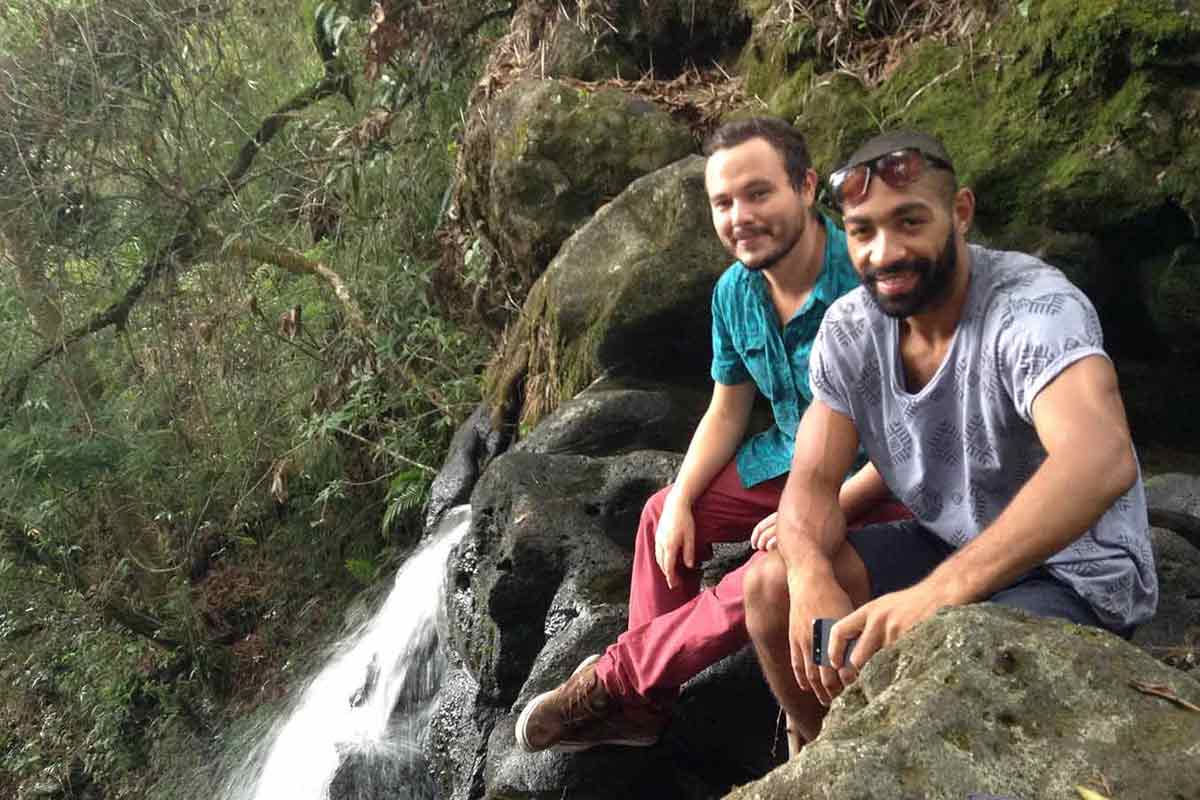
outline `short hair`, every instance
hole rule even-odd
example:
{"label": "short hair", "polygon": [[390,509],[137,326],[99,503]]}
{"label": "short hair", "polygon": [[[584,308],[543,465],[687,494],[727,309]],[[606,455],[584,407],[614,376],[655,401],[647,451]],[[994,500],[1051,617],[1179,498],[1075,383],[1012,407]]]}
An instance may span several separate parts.
{"label": "short hair", "polygon": [[806,176],[811,164],[805,139],[798,129],[777,117],[755,117],[723,124],[704,141],[703,152],[705,156],[711,156],[717,151],[734,147],[756,138],[762,138],[782,157],[790,183],[795,191],[802,193]]}

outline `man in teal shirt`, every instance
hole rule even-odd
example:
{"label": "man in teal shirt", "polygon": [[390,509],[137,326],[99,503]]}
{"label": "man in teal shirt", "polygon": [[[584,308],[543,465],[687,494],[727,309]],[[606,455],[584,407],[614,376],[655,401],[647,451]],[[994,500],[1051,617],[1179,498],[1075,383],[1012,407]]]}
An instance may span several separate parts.
{"label": "man in teal shirt", "polygon": [[[713,543],[750,540],[761,552],[773,544],[772,523],[792,457],[795,430],[812,397],[808,382],[808,364],[812,343],[826,309],[838,297],[859,284],[848,258],[844,233],[814,209],[817,182],[801,133],[778,119],[760,118],[723,125],[706,143],[706,185],[715,231],[736,262],[718,280],[713,297],[713,396],[697,428],[674,484],[655,494],[645,506],[636,540],[627,631],[603,654],[589,657],[564,684],[531,700],[517,719],[516,738],[525,750],[583,750],[601,744],[649,746],[658,740],[680,687],[687,679],[748,643],[741,580],[749,564],[726,575],[716,587],[700,592],[700,563],[711,556]],[[869,466],[845,482],[840,498],[846,518],[862,520],[888,496],[879,475]],[[757,393],[769,399],[775,418],[773,426],[743,442]]]}
{"label": "man in teal shirt", "polygon": [[713,293],[713,356],[711,375],[715,383],[732,386],[751,381],[770,402],[774,416],[774,425],[744,442],[736,454],[736,468],[744,486],[749,487],[789,472],[795,431],[812,395],[808,382],[808,365],[813,341],[826,309],[838,298],[860,284],[848,258],[845,235],[827,216],[816,217],[824,230],[823,268],[803,305],[781,328],[767,273],[761,268],[751,268],[738,261],[721,276]]}

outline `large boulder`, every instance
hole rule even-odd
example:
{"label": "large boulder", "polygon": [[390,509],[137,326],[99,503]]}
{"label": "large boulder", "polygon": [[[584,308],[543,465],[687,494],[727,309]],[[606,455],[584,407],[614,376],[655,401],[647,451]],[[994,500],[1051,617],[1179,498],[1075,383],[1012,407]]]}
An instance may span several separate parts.
{"label": "large boulder", "polygon": [[1158,661],[1118,637],[1096,629],[1032,617],[1020,611],[985,604],[942,611],[872,659],[855,684],[834,701],[820,737],[786,765],[729,795],[738,800],[871,800],[875,798],[922,798],[926,800],[962,800],[973,795],[1045,800],[1078,797],[1077,786],[1100,790],[1104,796],[1173,800],[1200,796],[1200,725],[1200,682]]}
{"label": "large boulder", "polygon": [[486,471],[473,495],[473,525],[448,565],[449,607],[439,627],[453,667],[437,704],[430,737],[437,795],[448,798],[610,798],[713,797],[780,764],[787,747],[776,731],[777,709],[749,649],[706,670],[686,685],[661,743],[648,749],[602,748],[584,754],[522,753],[513,733],[517,713],[531,697],[563,681],[586,655],[602,651],[625,628],[633,540],[642,505],[649,494],[669,481],[681,458],[676,454],[645,451],[609,458],[511,452],[497,459]]}
{"label": "large boulder", "polygon": [[1200,234],[1200,187],[1193,178],[1200,165],[1200,86],[1195,78],[1200,41],[1200,7],[1192,0],[1080,3],[1073,0],[931,6],[921,36],[908,37],[914,21],[888,9],[896,4],[875,4],[856,28],[825,17],[792,13],[787,2],[752,0],[757,28],[738,65],[752,93],[766,100],[771,111],[794,121],[806,133],[818,169],[829,171],[878,128],[913,127],[941,135],[954,159],[961,179],[977,193],[976,234],[995,244],[1030,251],[1053,246],[1063,235],[1092,237],[1104,257],[1070,267],[1100,306],[1111,348],[1123,353],[1159,354],[1173,348],[1192,353],[1199,323],[1195,306],[1195,241]]}
{"label": "large boulder", "polygon": [[532,431],[514,449],[521,452],[605,456],[650,449],[682,452],[686,449],[697,424],[706,407],[709,393],[698,387],[677,386],[647,381],[609,379],[597,382],[563,404]]}
{"label": "large boulder", "polygon": [[481,691],[496,702],[511,703],[528,677],[531,666],[549,638],[585,608],[621,605],[627,600],[634,535],[644,499],[669,481],[680,460],[677,455],[659,452],[642,452],[611,459],[512,453],[499,457],[483,475],[472,497],[473,518],[471,528],[450,559],[450,601],[446,642],[480,683]]}
{"label": "large boulder", "polygon": [[694,155],[638,180],[597,213],[564,244],[555,260],[535,285],[488,377],[493,407],[502,408],[520,401],[523,386],[522,420],[527,424],[535,422],[604,372],[656,379],[707,375],[711,353],[711,294],[714,283],[731,261],[712,229],[704,179],[704,159]]}
{"label": "large boulder", "polygon": [[619,194],[631,182],[695,151],[697,144],[689,130],[649,102],[615,89],[582,88],[554,80],[519,80],[475,111],[465,136],[458,199],[467,224],[493,246],[510,278],[490,277],[519,296],[552,260],[564,240],[588,220],[595,210]]}
{"label": "large boulder", "polygon": [[609,459],[517,453],[502,455],[486,470],[472,496],[472,526],[448,562],[446,611],[438,626],[452,666],[451,679],[439,696],[431,734],[434,764],[441,797],[462,798],[483,796],[486,768],[494,771],[496,758],[487,755],[497,718],[507,715],[529,677],[535,661],[563,663],[559,679],[571,671],[564,665],[577,655],[554,641],[564,632],[588,652],[615,637],[624,622],[634,533],[645,498],[669,481],[680,457],[662,452],[645,452]]}

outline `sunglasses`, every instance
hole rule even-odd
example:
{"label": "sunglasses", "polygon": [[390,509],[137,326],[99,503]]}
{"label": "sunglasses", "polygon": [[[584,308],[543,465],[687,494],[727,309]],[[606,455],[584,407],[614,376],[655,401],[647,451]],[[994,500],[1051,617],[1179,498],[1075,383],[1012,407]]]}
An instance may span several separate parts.
{"label": "sunglasses", "polygon": [[833,173],[829,179],[833,200],[839,209],[843,208],[846,202],[856,203],[864,199],[868,191],[872,175],[876,175],[894,189],[901,189],[917,181],[928,167],[945,169],[953,172],[952,166],[945,160],[925,154],[916,148],[907,148],[888,153],[863,163],[843,168]]}

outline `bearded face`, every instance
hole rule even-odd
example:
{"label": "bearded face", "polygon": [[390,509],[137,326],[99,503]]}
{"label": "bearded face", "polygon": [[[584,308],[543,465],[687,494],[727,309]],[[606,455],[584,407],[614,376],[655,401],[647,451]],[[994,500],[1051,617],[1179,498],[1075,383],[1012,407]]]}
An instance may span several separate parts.
{"label": "bearded face", "polygon": [[878,269],[867,269],[862,273],[861,280],[871,298],[885,314],[897,318],[911,317],[936,307],[946,298],[952,286],[957,267],[957,250],[954,230],[951,229],[940,252],[932,258],[912,258],[892,263]]}

